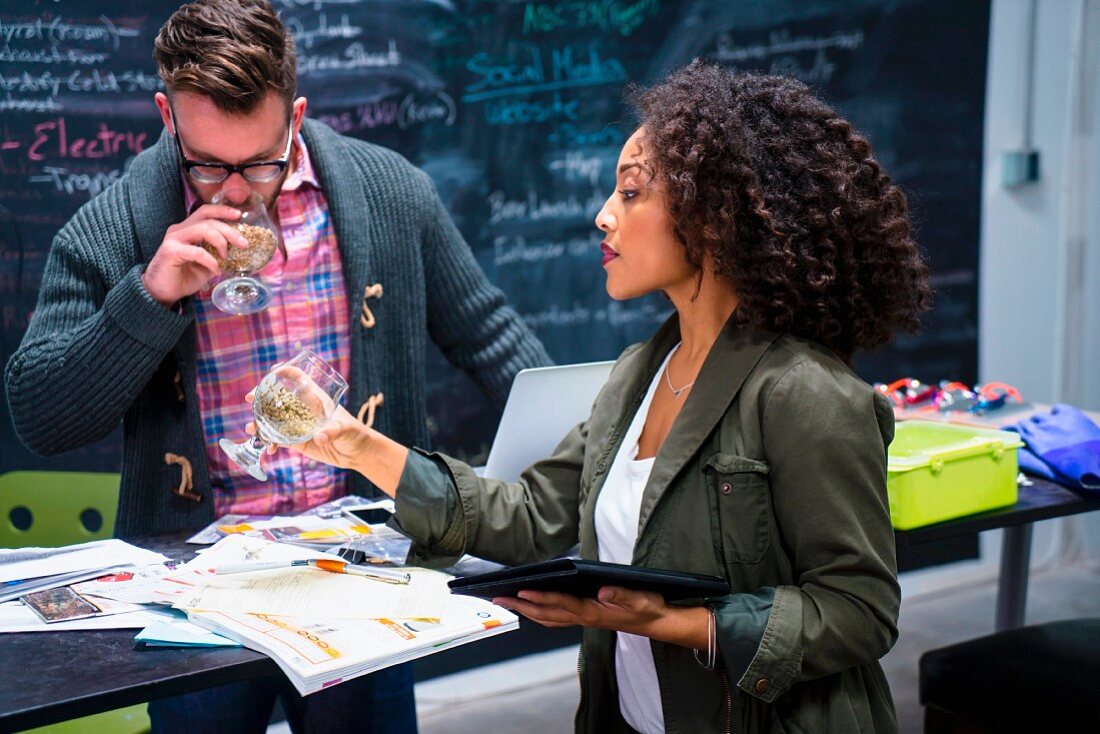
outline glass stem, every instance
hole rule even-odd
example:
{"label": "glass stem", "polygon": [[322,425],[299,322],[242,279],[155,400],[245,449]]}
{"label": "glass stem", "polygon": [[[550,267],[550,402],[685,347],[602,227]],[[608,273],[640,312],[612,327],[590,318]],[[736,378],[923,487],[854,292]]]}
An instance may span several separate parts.
{"label": "glass stem", "polygon": [[251,463],[259,463],[267,444],[264,440],[257,435],[255,435],[238,445],[241,451],[242,458],[246,458]]}

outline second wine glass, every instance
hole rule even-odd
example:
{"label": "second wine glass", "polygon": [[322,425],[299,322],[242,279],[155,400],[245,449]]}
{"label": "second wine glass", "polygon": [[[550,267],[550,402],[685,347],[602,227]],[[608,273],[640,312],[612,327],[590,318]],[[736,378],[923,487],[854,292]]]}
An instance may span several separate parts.
{"label": "second wine glass", "polygon": [[254,392],[253,413],[257,434],[239,444],[226,439],[220,439],[219,445],[232,461],[258,480],[267,481],[267,475],[259,462],[268,445],[294,445],[309,440],[328,420],[348,388],[347,383],[337,370],[311,351],[304,350],[289,361],[275,365],[262,380]]}

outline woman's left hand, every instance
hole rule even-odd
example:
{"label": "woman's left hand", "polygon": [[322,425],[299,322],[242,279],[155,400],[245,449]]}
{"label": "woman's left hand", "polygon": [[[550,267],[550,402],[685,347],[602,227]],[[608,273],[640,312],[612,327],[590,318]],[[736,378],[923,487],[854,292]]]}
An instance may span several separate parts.
{"label": "woman's left hand", "polygon": [[656,627],[672,610],[660,594],[631,590],[619,587],[608,586],[600,589],[596,598],[582,598],[555,592],[521,591],[518,597],[497,598],[492,601],[546,627],[563,627],[577,625],[624,632],[652,637]]}

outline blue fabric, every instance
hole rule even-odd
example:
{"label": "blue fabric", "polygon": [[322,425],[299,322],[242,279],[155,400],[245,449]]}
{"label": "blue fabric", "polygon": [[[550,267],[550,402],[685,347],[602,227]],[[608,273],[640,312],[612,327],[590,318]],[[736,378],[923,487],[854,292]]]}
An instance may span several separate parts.
{"label": "blue fabric", "polygon": [[1016,424],[1012,429],[1018,432],[1026,443],[1028,451],[1021,451],[1021,468],[1030,473],[1037,474],[1078,489],[1100,492],[1100,428],[1082,412],[1070,405],[1059,404],[1052,407],[1050,414],[1036,414]]}
{"label": "blue fabric", "polygon": [[743,680],[750,666],[760,649],[760,643],[765,633],[777,590],[773,587],[764,587],[752,593],[737,593],[709,600],[708,605],[714,611],[717,628],[716,637],[723,662],[733,682],[738,683]]}
{"label": "blue fabric", "polygon": [[346,732],[359,732],[365,734],[417,734],[417,724],[413,689],[414,675],[412,664],[404,664],[359,677],[305,697],[299,695],[282,674],[264,678],[219,686],[194,693],[150,701],[149,710],[152,734],[198,734],[228,732],[236,734],[262,734],[266,731],[276,697],[280,697],[287,721],[294,734],[342,734]]}
{"label": "blue fabric", "polygon": [[1064,482],[1045,462],[1025,446],[1018,449],[1018,461],[1019,469],[1025,473],[1041,477],[1056,482]]}

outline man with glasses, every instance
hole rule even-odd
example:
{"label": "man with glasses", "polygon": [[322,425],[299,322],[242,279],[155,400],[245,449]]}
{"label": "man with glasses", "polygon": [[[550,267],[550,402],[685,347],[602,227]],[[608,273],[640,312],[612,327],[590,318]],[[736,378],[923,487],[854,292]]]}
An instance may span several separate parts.
{"label": "man with glasses", "polygon": [[[190,160],[184,152],[178,132],[172,136],[186,174],[197,183],[206,184],[220,184],[233,174],[238,173],[247,181],[253,183],[265,183],[277,180],[289,164],[294,137],[295,127],[293,117],[287,124],[286,145],[281,156],[274,160],[264,160],[233,165],[224,163]],[[157,97],[158,103],[163,96],[169,112],[170,128],[175,130],[176,124],[166,95],[161,94]],[[273,197],[265,202],[269,207],[275,202]]]}
{"label": "man with glasses", "polygon": [[[429,338],[501,403],[517,370],[550,362],[543,348],[478,267],[426,176],[392,151],[341,136],[306,117],[306,99],[297,97],[294,42],[267,0],[200,0],[181,7],[159,31],[154,55],[167,92],[154,95],[166,130],[156,144],[136,157],[121,180],[84,206],[54,239],[32,321],[5,374],[13,421],[22,440],[40,454],[54,454],[97,440],[122,422],[125,436],[116,534],[131,537],[202,527],[223,514],[293,514],[348,493],[374,495],[366,480],[284,451],[264,459],[269,482],[254,480],[224,457],[216,441],[241,431],[251,414],[244,398],[272,365],[310,348],[349,378],[348,409],[373,417],[382,432],[406,444],[429,444],[424,396],[425,346]],[[155,731],[263,731],[277,694],[294,731],[416,731],[411,669],[406,664],[302,698],[280,676],[150,703]],[[211,304],[210,281],[219,275],[217,260],[200,244],[212,246],[221,257],[246,241],[232,225],[252,191],[262,196],[285,245],[258,274],[275,292],[266,310],[243,316],[222,313]]]}

